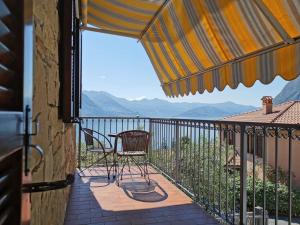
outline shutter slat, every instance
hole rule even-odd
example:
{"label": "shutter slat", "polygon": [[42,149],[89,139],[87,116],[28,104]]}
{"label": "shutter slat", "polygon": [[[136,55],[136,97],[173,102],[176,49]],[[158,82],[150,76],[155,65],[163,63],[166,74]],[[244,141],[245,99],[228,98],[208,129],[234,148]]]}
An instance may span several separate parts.
{"label": "shutter slat", "polygon": [[6,175],[1,174],[0,181],[0,190],[2,190],[7,182],[8,182],[9,176],[9,174],[4,174]]}
{"label": "shutter slat", "polygon": [[14,34],[12,33],[7,33],[1,36],[0,37],[0,42],[4,45],[9,49],[14,52],[15,52],[16,48],[15,42],[16,44],[16,38]]}
{"label": "shutter slat", "polygon": [[10,33],[10,31],[8,27],[7,27],[5,23],[4,24],[1,18],[0,23],[0,35],[3,36],[1,35],[5,35],[9,33]]}
{"label": "shutter slat", "polygon": [[0,195],[0,209],[3,209],[7,203],[9,199],[9,193],[5,193],[5,194]]}
{"label": "shutter slat", "polygon": [[0,42],[0,64],[2,64],[6,65],[10,68],[14,67],[15,62],[16,60],[16,56],[14,52],[9,49],[8,48],[8,47],[4,45],[4,44]]}
{"label": "shutter slat", "polygon": [[12,15],[9,15],[2,17],[1,20],[5,25],[12,33],[16,33],[17,32],[16,28],[17,30],[16,25],[16,20]]}
{"label": "shutter slat", "polygon": [[23,23],[22,8],[20,4],[20,0],[0,0],[0,68],[0,110],[6,110],[13,111],[17,110],[22,109],[20,98],[21,98],[20,89],[21,91],[22,86],[20,86],[22,81],[22,70],[23,54],[23,39],[22,35]]}
{"label": "shutter slat", "polygon": [[8,219],[11,214],[12,211],[11,208],[9,208],[3,212],[0,213],[0,225],[2,225],[6,224],[6,223]]}
{"label": "shutter slat", "polygon": [[11,70],[2,65],[0,65],[0,87],[13,88],[14,86],[15,78],[14,71]]}
{"label": "shutter slat", "polygon": [[8,108],[12,107],[14,103],[13,104],[15,93],[14,95],[14,91],[11,89],[10,89],[0,86],[0,104],[2,107],[3,108]]}
{"label": "shutter slat", "polygon": [[20,7],[17,0],[1,0],[6,6],[6,7],[9,11],[9,12],[13,14],[13,12],[16,12],[18,8],[20,11]]}
{"label": "shutter slat", "polygon": [[0,0],[0,17],[3,17],[9,14],[11,14],[11,13],[4,2],[2,1],[4,0]]}
{"label": "shutter slat", "polygon": [[[22,148],[11,154],[0,159],[0,224],[15,225],[20,224],[19,219],[19,213],[21,201],[21,189],[22,169],[21,165],[22,159]],[[0,96],[2,89],[0,86]]]}
{"label": "shutter slat", "polygon": [[[14,67],[15,65],[15,53],[10,51],[5,52],[1,53],[1,50],[0,51],[0,64],[2,64],[6,65],[10,68]],[[0,44],[0,49],[1,49],[1,42]]]}

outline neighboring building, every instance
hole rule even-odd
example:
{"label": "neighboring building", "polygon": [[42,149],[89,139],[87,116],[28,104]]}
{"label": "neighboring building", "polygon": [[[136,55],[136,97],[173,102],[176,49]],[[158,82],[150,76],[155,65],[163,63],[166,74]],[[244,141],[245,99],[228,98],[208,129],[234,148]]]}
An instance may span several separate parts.
{"label": "neighboring building", "polygon": [[[262,108],[255,111],[243,113],[238,115],[231,116],[223,118],[225,121],[244,122],[265,123],[296,124],[300,124],[300,101],[291,101],[276,105],[273,105],[271,96],[266,96],[262,98]],[[256,171],[258,177],[262,177],[263,150],[264,136],[247,135],[247,139],[245,141],[248,154],[247,156],[248,164],[247,163],[248,170],[248,174],[252,172],[254,145],[256,143],[255,157],[257,166]],[[291,151],[292,155],[292,172],[294,185],[300,187],[300,167],[294,159],[300,159],[300,141],[296,139],[292,139],[292,147]],[[278,167],[286,172],[288,171],[289,159],[288,138],[278,138]],[[268,166],[275,168],[275,137],[271,136],[266,137],[266,162]],[[240,152],[240,136],[238,132],[235,136],[235,151],[237,156],[235,162],[235,166],[239,167],[240,160],[239,156]],[[228,144],[233,146],[232,135],[227,134],[225,136],[223,132],[223,145],[225,145],[226,136],[229,138]],[[233,168],[233,158],[229,158],[229,165]],[[287,135],[287,131],[279,131],[279,134],[283,135]],[[298,136],[300,131],[296,131]]]}

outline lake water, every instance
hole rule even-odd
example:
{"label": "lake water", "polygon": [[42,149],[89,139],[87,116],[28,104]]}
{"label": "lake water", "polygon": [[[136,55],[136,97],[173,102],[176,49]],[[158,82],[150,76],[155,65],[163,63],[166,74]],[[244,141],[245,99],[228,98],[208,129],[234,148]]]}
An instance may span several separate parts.
{"label": "lake water", "polygon": [[[84,128],[89,128],[103,134],[108,137],[110,141],[113,141],[113,138],[108,136],[108,134],[114,134],[119,133],[123,131],[136,129],[149,131],[149,120],[136,118],[130,119],[92,119],[83,119],[81,126]],[[170,125],[155,123],[153,123],[152,132],[152,140],[154,145],[158,143],[165,145],[169,147],[173,144],[176,139],[176,133],[175,125]],[[198,143],[199,139],[203,137],[204,134],[207,139],[208,135],[212,141],[215,136],[215,138],[218,138],[218,131],[214,132],[213,130],[208,131],[207,128],[205,131],[202,129],[184,126],[180,126],[179,131],[179,138],[187,137],[194,142]],[[77,142],[78,144],[78,137]]]}

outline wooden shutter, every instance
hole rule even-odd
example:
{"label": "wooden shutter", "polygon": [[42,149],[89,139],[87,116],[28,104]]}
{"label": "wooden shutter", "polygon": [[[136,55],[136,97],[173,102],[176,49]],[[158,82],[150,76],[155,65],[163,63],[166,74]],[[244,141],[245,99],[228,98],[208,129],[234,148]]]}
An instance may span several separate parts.
{"label": "wooden shutter", "polygon": [[9,153],[9,155],[2,158],[0,156],[0,225],[15,225],[20,224],[21,202],[21,191],[22,169],[22,163],[18,163],[22,161],[22,150],[17,150]]}
{"label": "wooden shutter", "polygon": [[22,96],[23,92],[22,88],[23,72],[23,0],[0,0],[0,69],[0,111],[22,111]]}
{"label": "wooden shutter", "polygon": [[62,117],[65,122],[75,122],[79,115],[79,110],[81,103],[81,42],[80,25],[80,21],[78,17],[78,11],[76,8],[76,0],[71,0],[69,1],[60,1],[60,27],[61,31],[60,50],[60,76],[62,81],[61,92]]}
{"label": "wooden shutter", "polygon": [[22,170],[23,137],[20,133],[22,128],[20,122],[23,118],[23,81],[24,77],[23,73],[24,31],[24,17],[23,13],[25,0],[0,0],[0,225],[16,225],[21,223],[21,192]]}

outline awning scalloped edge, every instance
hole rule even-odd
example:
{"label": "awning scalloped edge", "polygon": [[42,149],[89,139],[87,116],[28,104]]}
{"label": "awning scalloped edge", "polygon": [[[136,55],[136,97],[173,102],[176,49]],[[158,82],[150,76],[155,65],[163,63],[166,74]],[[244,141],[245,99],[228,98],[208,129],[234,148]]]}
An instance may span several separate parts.
{"label": "awning scalloped edge", "polygon": [[251,87],[258,80],[264,84],[268,84],[272,82],[276,76],[279,76],[286,80],[294,80],[300,73],[300,42],[299,42],[285,46],[266,53],[251,57],[241,61],[229,63],[219,68],[211,70],[207,72],[192,76],[166,84],[162,84],[162,87],[166,95],[170,97],[175,97],[187,95],[190,93],[195,94],[198,92],[201,94],[205,91],[212,92],[215,88],[220,91],[224,90],[225,87],[228,86],[233,89],[236,89],[240,83],[241,83],[247,87]]}

